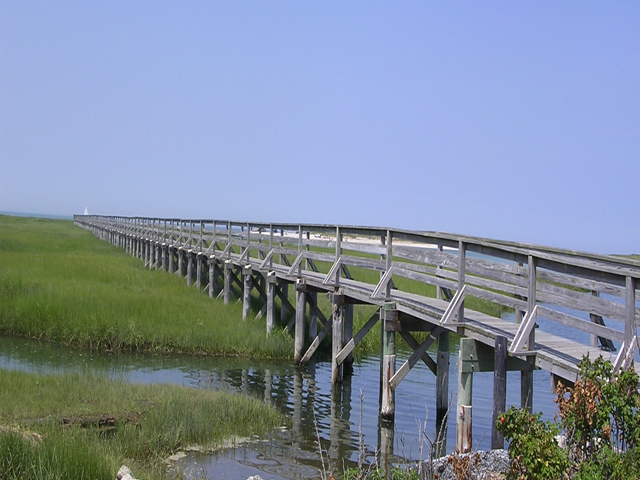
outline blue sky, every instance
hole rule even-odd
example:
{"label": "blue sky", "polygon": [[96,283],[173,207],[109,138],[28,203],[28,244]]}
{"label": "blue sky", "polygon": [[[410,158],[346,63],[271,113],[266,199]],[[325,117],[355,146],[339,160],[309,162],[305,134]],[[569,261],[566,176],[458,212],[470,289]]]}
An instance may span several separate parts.
{"label": "blue sky", "polygon": [[91,213],[123,215],[369,225],[442,231],[606,253],[640,253],[639,191],[640,167],[640,2],[243,2],[3,2],[0,6],[0,210],[65,215],[82,212],[87,205]]}

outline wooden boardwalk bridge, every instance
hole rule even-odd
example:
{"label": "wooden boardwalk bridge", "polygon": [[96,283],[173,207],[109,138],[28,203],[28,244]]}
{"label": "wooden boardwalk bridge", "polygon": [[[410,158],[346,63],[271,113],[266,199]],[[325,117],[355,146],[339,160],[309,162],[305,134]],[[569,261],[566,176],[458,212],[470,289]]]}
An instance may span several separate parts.
{"label": "wooden boardwalk bridge", "polygon": [[[436,424],[444,423],[448,409],[449,332],[461,335],[456,414],[458,449],[463,452],[471,449],[472,373],[494,370],[494,420],[505,407],[506,370],[521,370],[521,406],[531,408],[533,391],[533,369],[549,370],[553,381],[575,382],[580,360],[586,355],[609,358],[616,368],[633,368],[638,344],[640,262],[620,257],[599,255],[443,233],[335,225],[273,224],[226,221],[75,215],[75,224],[144,260],[146,266],[186,277],[187,283],[229,303],[233,296],[243,300],[243,319],[251,314],[252,299],[257,296],[263,305],[257,315],[265,318],[267,336],[279,320],[294,330],[294,360],[299,364],[308,363],[325,337],[332,340],[332,382],[337,388],[352,362],[351,352],[379,320],[381,324],[381,416],[394,417],[394,391],[416,362],[423,361],[437,377]],[[358,332],[353,332],[354,306],[376,306],[375,312]],[[402,366],[396,366],[396,337],[402,338],[414,352]],[[509,309],[516,311],[511,322],[499,314]],[[561,328],[536,328],[538,319]],[[501,447],[502,439],[494,428],[492,444]],[[289,284],[295,287],[295,301],[290,301]],[[426,350],[435,343],[438,347],[434,356]],[[326,293],[329,303],[317,296]],[[323,303],[331,307],[323,314]]]}

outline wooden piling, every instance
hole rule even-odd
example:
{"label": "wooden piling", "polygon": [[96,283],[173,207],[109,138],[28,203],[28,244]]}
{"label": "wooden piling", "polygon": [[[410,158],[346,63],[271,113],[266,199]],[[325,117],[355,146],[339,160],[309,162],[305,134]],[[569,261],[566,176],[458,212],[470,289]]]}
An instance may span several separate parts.
{"label": "wooden piling", "polygon": [[275,290],[277,287],[277,277],[275,272],[269,272],[267,275],[267,307],[266,328],[266,332],[267,336],[269,336],[274,326],[275,304],[275,297],[276,293]]}
{"label": "wooden piling", "polygon": [[184,260],[184,252],[181,246],[177,249],[178,263],[178,268],[177,273],[180,277],[184,275],[184,264],[183,266]]}
{"label": "wooden piling", "polygon": [[492,419],[492,426],[491,449],[500,449],[504,448],[504,437],[503,433],[497,430],[496,425],[499,417],[504,413],[506,408],[507,366],[507,341],[506,337],[498,335],[495,339],[494,364],[493,402]]}
{"label": "wooden piling", "polygon": [[[353,303],[348,303],[345,305],[344,326],[344,333],[343,344],[345,345],[352,340],[353,336],[353,329],[354,307]],[[353,355],[349,354],[343,363],[343,374],[351,374],[353,370]]]}
{"label": "wooden piling", "polygon": [[328,292],[329,301],[332,303],[333,316],[332,335],[332,384],[334,388],[338,387],[342,381],[342,365],[338,364],[337,359],[337,355],[343,347],[343,328],[344,314],[345,298],[343,294],[335,292]]}
{"label": "wooden piling", "polygon": [[231,260],[226,260],[224,263],[224,276],[223,299],[225,306],[231,302],[231,271],[233,268],[233,264]]}
{"label": "wooden piling", "polygon": [[[316,337],[318,333],[317,328],[318,321],[318,317],[315,311],[310,308],[309,311],[309,322],[308,337],[310,341],[313,341]],[[308,297],[310,297],[310,301],[315,305],[317,305],[317,292],[313,291],[309,291],[307,294]]]}
{"label": "wooden piling", "polygon": [[[286,324],[288,312],[285,302],[281,302],[280,315],[280,320],[282,324]],[[288,282],[284,281],[283,281],[279,283],[282,294],[286,297],[288,297]]]}
{"label": "wooden piling", "polygon": [[469,453],[472,448],[472,396],[473,372],[464,372],[463,365],[465,360],[469,360],[471,347],[474,340],[467,338],[460,338],[460,345],[458,367],[458,381],[457,404],[456,431],[456,447],[460,453]]}
{"label": "wooden piling", "polygon": [[213,256],[208,258],[209,272],[209,279],[208,294],[210,298],[214,298],[216,293],[215,290],[215,281],[217,280],[215,274],[215,260]]}
{"label": "wooden piling", "polygon": [[247,319],[249,315],[250,311],[251,303],[252,279],[252,270],[251,266],[245,266],[243,269],[243,304],[242,317],[243,321]]}
{"label": "wooden piling", "polygon": [[187,279],[186,277],[187,286],[191,286],[192,285],[193,277],[192,279],[193,273],[193,256],[190,250],[187,253]]}
{"label": "wooden piling", "polygon": [[203,261],[202,254],[199,253],[197,256],[196,265],[196,287],[197,287],[199,291],[202,287],[202,265]]}
{"label": "wooden piling", "polygon": [[173,274],[175,271],[174,248],[169,247],[168,252],[169,259],[168,260],[168,269],[169,273]]}
{"label": "wooden piling", "polygon": [[448,414],[449,408],[448,392],[449,376],[449,332],[445,331],[438,336],[437,365],[436,374],[436,434],[435,438],[436,444],[436,456],[439,457],[446,455]]}
{"label": "wooden piling", "polygon": [[381,417],[388,419],[393,418],[395,413],[395,392],[390,383],[391,378],[396,374],[396,347],[395,336],[400,327],[399,314],[395,303],[386,303],[383,308],[383,347],[381,397]]}
{"label": "wooden piling", "polygon": [[305,319],[307,286],[304,279],[300,278],[296,282],[295,286],[296,290],[296,305],[295,320],[294,343],[294,360],[297,365],[301,360],[304,353]]}

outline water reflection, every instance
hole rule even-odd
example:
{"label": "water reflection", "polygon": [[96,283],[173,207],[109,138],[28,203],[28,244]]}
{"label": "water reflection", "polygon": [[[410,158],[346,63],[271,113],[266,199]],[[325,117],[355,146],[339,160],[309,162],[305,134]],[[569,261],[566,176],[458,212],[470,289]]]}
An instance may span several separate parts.
{"label": "water reflection", "polygon": [[[380,463],[386,466],[402,457],[415,460],[420,459],[420,424],[426,424],[426,433],[432,441],[435,435],[435,376],[422,364],[416,365],[397,390],[395,423],[390,423],[379,420],[379,359],[372,355],[354,363],[352,375],[345,376],[341,390],[331,392],[331,366],[329,362],[310,363],[301,370],[288,363],[259,362],[243,359],[229,359],[180,356],[127,355],[98,354],[15,338],[0,338],[0,368],[52,373],[75,371],[103,374],[139,383],[173,383],[195,388],[218,389],[241,393],[270,403],[290,417],[290,429],[276,434],[269,441],[248,444],[238,448],[208,456],[192,454],[193,467],[206,471],[216,465],[216,478],[226,478],[221,472],[226,471],[236,479],[241,472],[252,471],[243,478],[257,474],[267,478],[297,478],[319,476],[322,471],[342,470],[344,465],[355,465],[362,454],[367,462],[374,462],[378,450]],[[474,379],[474,446],[489,449],[493,373],[478,373]],[[548,373],[539,371],[534,374],[534,410],[544,412],[546,418],[552,418],[555,409]],[[507,404],[519,405],[520,384],[518,372],[508,372]],[[457,383],[457,347],[452,345],[449,374],[451,391],[455,392]],[[455,422],[451,422],[446,435],[451,449],[455,443]],[[398,363],[406,361],[409,352],[399,352]]]}

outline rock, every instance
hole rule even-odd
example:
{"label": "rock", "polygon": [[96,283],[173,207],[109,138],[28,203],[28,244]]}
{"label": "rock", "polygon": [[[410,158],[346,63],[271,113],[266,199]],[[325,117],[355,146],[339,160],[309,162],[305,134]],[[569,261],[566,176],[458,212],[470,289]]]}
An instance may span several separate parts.
{"label": "rock", "polygon": [[[459,478],[456,474],[456,470],[469,472],[469,478],[476,478],[479,480],[496,480],[504,478],[504,473],[509,469],[510,461],[507,450],[492,450],[490,451],[480,451],[468,454],[454,454],[434,460],[432,463],[431,475],[439,480],[455,480]],[[427,463],[423,468],[430,469]],[[428,474],[426,478],[430,478]]]}
{"label": "rock", "polygon": [[135,480],[129,468],[124,465],[118,470],[116,477],[116,480]]}
{"label": "rock", "polygon": [[174,462],[183,458],[187,456],[185,452],[181,451],[180,451],[175,454],[170,456],[165,460],[168,462]]}

